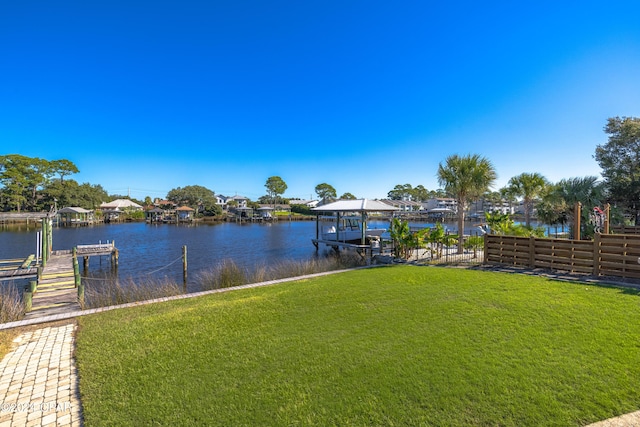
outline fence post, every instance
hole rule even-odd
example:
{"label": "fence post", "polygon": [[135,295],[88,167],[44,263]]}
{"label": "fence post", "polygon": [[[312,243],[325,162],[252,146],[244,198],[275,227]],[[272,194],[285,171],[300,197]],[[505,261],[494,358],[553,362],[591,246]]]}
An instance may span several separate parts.
{"label": "fence post", "polygon": [[488,262],[488,246],[489,234],[486,234],[482,237],[484,237],[483,242],[483,264],[487,264]]}
{"label": "fence post", "polygon": [[609,234],[610,232],[610,205],[608,202],[605,206],[605,211],[604,209],[605,214],[604,227],[603,233],[605,234]]}
{"label": "fence post", "polygon": [[574,239],[577,240],[581,240],[581,209],[582,205],[580,202],[576,202],[574,209]]}
{"label": "fence post", "polygon": [[601,237],[600,233],[595,233],[593,243],[593,276],[600,276],[600,259],[601,261],[600,253],[601,241]]}
{"label": "fence post", "polygon": [[529,267],[531,268],[535,268],[535,237],[530,235],[529,240]]}

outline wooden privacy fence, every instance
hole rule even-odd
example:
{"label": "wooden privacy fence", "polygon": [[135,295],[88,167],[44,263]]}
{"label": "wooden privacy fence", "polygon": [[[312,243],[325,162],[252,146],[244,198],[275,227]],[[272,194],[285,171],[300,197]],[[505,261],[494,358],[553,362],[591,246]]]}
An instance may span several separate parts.
{"label": "wooden privacy fence", "polygon": [[611,232],[618,234],[636,234],[636,235],[640,234],[640,226],[639,226],[617,225],[615,226],[611,226]]}
{"label": "wooden privacy fence", "polygon": [[596,234],[593,241],[492,235],[485,235],[485,263],[489,263],[536,268],[542,268],[601,276],[611,276],[629,278],[640,278],[640,235]]}

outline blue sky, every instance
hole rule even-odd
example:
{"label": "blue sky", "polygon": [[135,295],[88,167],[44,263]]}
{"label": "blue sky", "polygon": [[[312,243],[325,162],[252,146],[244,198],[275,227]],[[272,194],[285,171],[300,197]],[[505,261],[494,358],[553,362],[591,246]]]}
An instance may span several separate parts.
{"label": "blue sky", "polygon": [[266,178],[277,174],[288,184],[287,197],[312,198],[316,184],[329,183],[341,194],[348,191],[359,197],[382,198],[398,183],[437,189],[436,168],[450,154],[478,153],[492,160],[499,175],[496,189],[521,172],[540,172],[551,181],[601,173],[593,157],[596,145],[607,142],[603,129],[609,116],[640,116],[640,5],[637,1],[441,2],[417,1],[118,1],[34,1],[5,2],[0,10],[0,154],[16,153],[50,160],[69,159],[80,168],[76,181],[102,185],[110,193],[163,197],[172,188],[198,184],[225,195],[241,194],[255,199],[264,194]]}

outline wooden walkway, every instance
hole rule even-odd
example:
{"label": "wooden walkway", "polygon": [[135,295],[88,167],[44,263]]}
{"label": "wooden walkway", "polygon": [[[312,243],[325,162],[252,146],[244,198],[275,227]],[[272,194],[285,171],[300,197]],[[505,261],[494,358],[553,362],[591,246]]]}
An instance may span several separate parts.
{"label": "wooden walkway", "polygon": [[65,254],[52,254],[43,271],[42,276],[38,284],[37,290],[32,299],[32,310],[25,314],[25,319],[61,314],[80,310],[74,278],[73,259],[71,253]]}

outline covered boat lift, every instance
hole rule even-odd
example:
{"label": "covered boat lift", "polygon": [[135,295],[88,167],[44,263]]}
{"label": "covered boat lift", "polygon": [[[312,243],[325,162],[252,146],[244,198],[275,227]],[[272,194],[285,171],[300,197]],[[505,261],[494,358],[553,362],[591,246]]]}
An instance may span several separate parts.
{"label": "covered boat lift", "polygon": [[[394,212],[399,210],[398,208],[376,200],[362,199],[357,199],[353,200],[341,200],[311,209],[313,211],[317,213],[316,218],[316,238],[311,240],[317,249],[320,242],[335,248],[342,247],[351,247],[363,249],[370,246],[366,244],[367,234],[367,225],[369,214],[376,212]],[[340,220],[346,216],[345,214],[355,214],[360,213],[361,231],[359,244],[347,242],[340,239]],[[320,224],[320,213],[335,213],[335,231],[336,229],[335,239],[321,239]]]}

